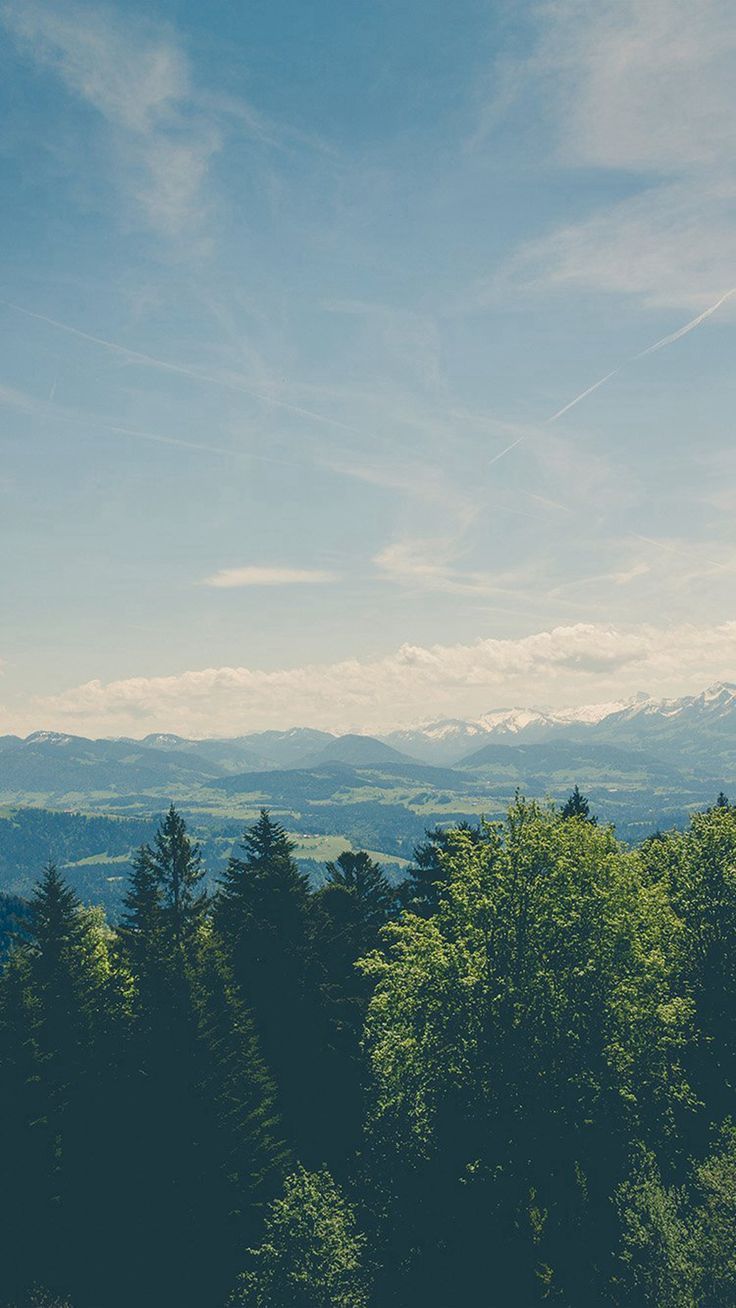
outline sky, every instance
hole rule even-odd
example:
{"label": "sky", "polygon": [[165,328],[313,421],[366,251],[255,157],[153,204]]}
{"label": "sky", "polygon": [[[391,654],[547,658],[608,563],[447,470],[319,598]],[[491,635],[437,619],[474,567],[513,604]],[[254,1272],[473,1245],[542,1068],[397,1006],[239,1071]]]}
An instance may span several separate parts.
{"label": "sky", "polygon": [[12,0],[0,4],[0,110],[2,114],[0,237],[0,733],[52,729],[90,735],[226,735],[298,725],[369,731],[512,705],[575,705],[646,693],[677,696],[736,675],[736,442],[734,435],[736,288],[736,31],[731,0],[508,0],[373,0],[369,5],[333,0],[169,0],[108,5]]}

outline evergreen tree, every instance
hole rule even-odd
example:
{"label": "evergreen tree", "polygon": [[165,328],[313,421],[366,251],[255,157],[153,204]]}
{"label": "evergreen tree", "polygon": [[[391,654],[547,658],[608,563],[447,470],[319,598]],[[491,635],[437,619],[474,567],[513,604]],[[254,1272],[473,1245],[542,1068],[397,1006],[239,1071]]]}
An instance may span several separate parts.
{"label": "evergreen tree", "polygon": [[426,840],[415,848],[413,861],[408,870],[407,877],[400,890],[400,899],[403,905],[412,912],[425,917],[432,916],[438,909],[443,888],[447,881],[446,861],[453,830],[459,830],[476,844],[481,841],[481,829],[463,820],[456,828],[437,827],[426,832]]}
{"label": "evergreen tree", "polygon": [[[96,1253],[111,1252],[100,1217],[105,1204],[105,1183],[97,1174],[97,1161],[106,1150],[109,1132],[108,1094],[112,1082],[109,1033],[115,1018],[115,1005],[110,1003],[112,967],[109,932],[100,911],[84,910],[54,865],[48,865],[32,898],[25,928],[27,939],[18,945],[5,971],[3,1001],[3,1063],[6,1074],[4,1108],[21,1128],[27,1160],[15,1159],[15,1166],[31,1172],[33,1192],[29,1215],[45,1236],[35,1247],[30,1265],[10,1272],[16,1281],[29,1285],[39,1279],[60,1292],[73,1285],[86,1294],[97,1275],[97,1261],[78,1259],[78,1231],[86,1231]],[[25,1109],[13,1100],[25,1080]],[[11,1256],[25,1258],[22,1237]],[[28,1023],[25,1034],[18,1028],[24,1017]]]}
{"label": "evergreen tree", "polygon": [[561,809],[561,815],[564,819],[577,818],[596,823],[597,819],[590,816],[590,806],[587,797],[582,794],[576,783],[573,790]]}
{"label": "evergreen tree", "polygon": [[6,963],[0,981],[0,1158],[2,1162],[2,1184],[0,1188],[0,1227],[3,1237],[0,1267],[0,1303],[5,1295],[20,1297],[28,1286],[48,1267],[48,1210],[43,1199],[48,1192],[52,1158],[44,1115],[45,1104],[40,1085],[40,1059],[34,1035],[35,1003],[30,984],[29,961],[26,952],[16,948]]}
{"label": "evergreen tree", "polygon": [[361,1045],[362,1029],[372,986],[355,965],[359,959],[378,945],[380,931],[397,907],[397,896],[380,867],[365,852],[344,851],[334,863],[327,863],[327,884],[311,897],[309,914],[311,935],[311,990],[317,1001],[318,1041],[319,1056],[313,1059],[315,1079],[314,1124],[321,1134],[320,1156],[338,1174],[342,1173],[360,1143],[364,1106],[365,1079]]}
{"label": "evergreen tree", "polygon": [[[259,1237],[266,1204],[275,1197],[289,1161],[276,1101],[276,1088],[263,1060],[252,1017],[237,994],[231,974],[217,939],[210,930],[203,932],[192,977],[193,1008],[196,1021],[196,1040],[190,1074],[196,1093],[195,1125],[197,1146],[193,1162],[194,1172],[186,1179],[194,1194],[192,1240],[206,1243],[210,1255],[192,1273],[200,1278],[199,1298],[191,1296],[198,1305],[211,1299],[220,1304],[237,1271],[243,1243]],[[191,1276],[188,1293],[192,1294]]]}
{"label": "evergreen tree", "polygon": [[123,902],[124,910],[118,933],[128,961],[140,989],[161,984],[163,967],[164,933],[164,917],[160,879],[150,847],[142,846],[134,856],[128,889]]}
{"label": "evergreen tree", "polygon": [[257,822],[242,835],[242,857],[233,855],[220,882],[214,909],[215,924],[242,999],[253,1015],[266,1062],[276,1078],[287,1134],[302,1156],[313,1147],[313,1127],[309,1088],[314,1062],[314,1006],[307,989],[308,951],[308,883],[292,857],[294,847],[281,826],[263,809]]}
{"label": "evergreen tree", "polygon": [[[145,855],[141,852],[139,860],[149,861],[159,889],[164,929],[176,954],[180,956],[190,943],[202,918],[207,902],[205,892],[199,888],[205,875],[200,846],[188,836],[185,821],[172,805],[169,809],[155,836],[153,849],[145,847]],[[150,888],[143,894],[150,894]]]}
{"label": "evergreen tree", "polygon": [[120,1092],[122,1104],[115,1132],[126,1145],[117,1151],[116,1190],[123,1211],[119,1226],[136,1258],[127,1260],[108,1296],[116,1308],[125,1308],[133,1300],[148,1308],[175,1301],[182,1308],[218,1308],[234,1274],[243,1241],[258,1237],[262,1210],[283,1174],[285,1159],[273,1085],[263,1063],[252,1019],[238,996],[228,966],[206,916],[206,901],[198,889],[203,875],[199,850],[190,840],[181,817],[172,808],[164,820],[152,846],[144,846],[135,857],[119,936],[122,969],[128,968],[132,993],[132,1022]]}
{"label": "evergreen tree", "polygon": [[326,863],[327,885],[341,887],[355,897],[356,914],[364,939],[359,944],[359,953],[372,948],[377,941],[377,933],[393,913],[396,906],[397,896],[381,867],[365,852],[343,851],[335,862]]}

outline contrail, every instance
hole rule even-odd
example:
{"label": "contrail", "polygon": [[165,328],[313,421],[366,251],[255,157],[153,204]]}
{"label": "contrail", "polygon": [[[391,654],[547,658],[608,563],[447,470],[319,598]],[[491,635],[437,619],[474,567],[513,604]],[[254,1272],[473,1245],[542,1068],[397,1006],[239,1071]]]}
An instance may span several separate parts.
{"label": "contrail", "polygon": [[196,442],[177,437],[163,435],[115,424],[97,415],[69,409],[52,401],[43,401],[0,384],[0,402],[24,413],[45,418],[52,413],[60,420],[86,426],[92,425],[101,431],[145,441],[203,453],[219,455],[231,458],[248,459],[284,467],[303,467],[301,463],[294,460],[279,459],[253,451]]}
{"label": "contrail", "polygon": [[726,292],[713,304],[678,330],[666,336],[632,356],[574,398],[567,404],[545,420],[547,424],[554,422],[630,364],[675,342],[696,328],[713,314],[730,298],[736,293],[736,287]]}
{"label": "contrail", "polygon": [[115,425],[105,422],[98,422],[101,429],[109,432],[150,442],[178,447],[195,451],[245,459],[291,468],[304,466],[294,461],[280,459],[246,450],[204,444]]}
{"label": "contrail", "polygon": [[31,319],[43,322],[57,329],[117,354],[133,363],[138,363],[164,371],[189,377],[196,381],[245,394],[250,397],[287,411],[364,437],[365,433],[356,427],[324,414],[252,389],[233,379],[218,377],[202,370],[164,360],[83,331],[67,323],[27,309],[10,301],[0,298],[0,304]]}
{"label": "contrail", "polygon": [[621,371],[625,364],[622,364],[597,381],[552,415],[546,419],[546,423],[551,423],[555,421],[571,409]]}
{"label": "contrail", "polygon": [[654,546],[664,551],[684,557],[698,563],[704,562],[717,569],[728,571],[733,571],[734,563],[725,563],[708,558],[702,559],[691,551],[682,549],[667,542],[638,533],[631,532],[632,538]]}
{"label": "contrail", "polygon": [[726,292],[712,305],[695,318],[678,330],[663,338],[634,356],[634,360],[642,358],[676,341],[697,327],[719,309],[721,305],[736,293],[736,287]]}
{"label": "contrail", "polygon": [[498,453],[489,460],[487,466],[490,466],[504,457],[519,445],[527,438],[525,433],[519,437],[513,442]]}

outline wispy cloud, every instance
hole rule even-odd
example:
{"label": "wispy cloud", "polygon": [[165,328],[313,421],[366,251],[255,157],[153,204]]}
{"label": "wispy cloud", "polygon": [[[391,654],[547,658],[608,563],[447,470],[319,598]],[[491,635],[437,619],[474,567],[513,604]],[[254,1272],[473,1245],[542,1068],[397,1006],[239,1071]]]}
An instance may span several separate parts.
{"label": "wispy cloud", "polygon": [[736,258],[734,130],[736,123],[736,32],[730,0],[705,0],[689,5],[677,0],[642,4],[635,0],[560,0],[543,10],[540,41],[525,71],[529,82],[546,98],[557,126],[557,158],[560,166],[605,170],[618,177],[641,178],[640,191],[522,247],[510,271],[515,283],[553,288],[574,287],[635,295],[651,306],[699,309],[732,281]]}
{"label": "wispy cloud", "polygon": [[96,113],[106,132],[106,152],[113,159],[112,180],[149,227],[161,237],[187,242],[190,249],[204,253],[212,245],[205,224],[212,205],[211,165],[231,135],[277,150],[310,149],[329,155],[332,148],[311,134],[273,122],[249,103],[199,86],[180,38],[171,25],[134,16],[106,4],[52,3],[47,0],[8,0],[0,10],[0,16],[23,52],[40,68],[51,70],[79,102]]}
{"label": "wispy cloud", "polygon": [[220,148],[223,138],[214,118],[196,110],[189,62],[171,30],[161,29],[102,6],[54,5],[38,0],[12,0],[1,10],[7,27],[36,64],[54,70],[72,94],[99,114],[109,132],[116,156],[116,173],[147,223],[162,236],[179,237],[199,230],[206,210],[204,186],[211,160]]}
{"label": "wispy cloud", "polygon": [[0,304],[16,312],[113,353],[129,363],[137,364],[171,374],[187,377],[202,384],[246,395],[256,400],[302,417],[359,435],[366,435],[360,429],[328,415],[288,401],[276,395],[254,389],[237,376],[230,374],[219,375],[196,367],[166,360],[82,330],[75,326],[1,298]]}
{"label": "wispy cloud", "polygon": [[582,703],[596,697],[618,696],[645,687],[657,693],[680,693],[701,688],[705,681],[732,676],[736,653],[736,621],[703,628],[692,624],[663,628],[646,625],[624,628],[601,623],[560,626],[517,639],[486,639],[467,644],[421,646],[408,644],[381,658],[269,670],[232,666],[208,668],[170,676],[134,677],[108,683],[92,681],[54,696],[35,699],[15,725],[22,730],[42,726],[102,733],[138,732],[159,727],[192,735],[235,732],[303,723],[340,731],[356,725],[378,729],[443,713],[474,712],[511,702]]}
{"label": "wispy cloud", "polygon": [[204,580],[202,584],[209,587],[225,589],[252,587],[302,585],[334,583],[339,580],[339,574],[324,570],[250,565],[223,569]]}

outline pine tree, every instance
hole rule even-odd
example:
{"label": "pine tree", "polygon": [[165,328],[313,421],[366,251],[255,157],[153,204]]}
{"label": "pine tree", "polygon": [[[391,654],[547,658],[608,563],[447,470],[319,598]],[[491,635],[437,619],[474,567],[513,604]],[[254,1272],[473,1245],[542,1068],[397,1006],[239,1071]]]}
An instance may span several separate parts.
{"label": "pine tree", "polygon": [[295,846],[281,826],[263,809],[255,825],[244,832],[241,847],[245,857],[232,856],[220,881],[215,911],[216,922],[221,935],[235,955],[243,932],[252,931],[254,919],[260,915],[267,929],[280,919],[287,929],[303,921],[308,893],[308,880],[300,872],[292,857]]}
{"label": "pine tree", "polygon": [[[143,1303],[151,1308],[170,1297],[183,1305],[201,1301],[200,1261],[195,1259],[199,1205],[211,1199],[212,1189],[201,1182],[209,1164],[198,1146],[205,1114],[196,1092],[198,1025],[193,994],[193,977],[207,901],[200,887],[204,874],[199,846],[189,838],[185,822],[172,805],[159,826],[152,845],[142,846],[134,860],[120,935],[123,956],[130,969],[133,989],[133,1019],[127,1071],[127,1100],[122,1127],[129,1141],[129,1155],[121,1160],[118,1187],[130,1195],[129,1241],[147,1270]],[[182,1255],[171,1265],[170,1249],[181,1243]],[[130,1283],[125,1293],[140,1300],[142,1292]]]}
{"label": "pine tree", "polygon": [[[3,1233],[3,1256],[0,1266],[0,1302],[5,1294],[18,1297],[47,1266],[45,1259],[48,1252],[45,1227],[48,1215],[42,1198],[47,1193],[51,1159],[39,1079],[40,1061],[34,1035],[34,1001],[30,986],[28,956],[17,948],[6,963],[0,981],[0,1157],[2,1161],[2,1185],[0,1189],[0,1228]],[[44,1249],[38,1250],[39,1232],[44,1232]]]}
{"label": "pine tree", "polygon": [[380,930],[396,907],[397,896],[380,867],[364,852],[344,851],[335,863],[327,863],[327,884],[311,897],[310,906],[312,992],[317,1000],[319,1059],[312,1060],[315,1080],[313,1123],[321,1138],[320,1157],[338,1173],[352,1157],[360,1142],[365,1090],[361,1038],[371,985],[356,966],[357,960],[378,946]]}
{"label": "pine tree", "polygon": [[564,819],[575,818],[580,818],[596,825],[597,819],[590,816],[590,806],[587,797],[581,793],[577,783],[561,810],[561,815]]}
{"label": "pine tree", "polygon": [[200,846],[188,836],[185,822],[172,804],[155,836],[153,849],[146,847],[145,859],[149,860],[159,888],[164,928],[177,955],[181,955],[191,943],[206,907],[206,893],[199,888],[205,875]]}
{"label": "pine tree", "polygon": [[253,1014],[265,1058],[276,1079],[285,1124],[292,1143],[304,1149],[309,1147],[311,1110],[305,1083],[311,1072],[313,1015],[306,989],[308,954],[308,884],[292,857],[294,847],[281,826],[263,809],[257,822],[242,836],[242,857],[232,856],[220,882],[214,909],[214,922],[242,999]]}
{"label": "pine tree", "polygon": [[327,884],[341,887],[355,897],[358,921],[366,939],[359,945],[360,953],[372,948],[377,941],[377,932],[386,923],[396,907],[397,896],[381,867],[364,851],[343,851],[335,862],[326,863]]}
{"label": "pine tree", "polygon": [[243,1242],[256,1239],[260,1232],[265,1205],[274,1198],[289,1161],[276,1102],[276,1088],[265,1066],[252,1017],[239,997],[219,942],[210,930],[202,934],[192,975],[193,1010],[196,1022],[196,1039],[190,1073],[196,1096],[196,1146],[190,1165],[195,1171],[186,1179],[194,1194],[192,1241],[207,1246],[209,1257],[192,1270],[187,1282],[201,1275],[199,1304],[214,1298],[220,1303],[238,1269]]}
{"label": "pine tree", "polygon": [[133,859],[132,870],[128,889],[123,901],[124,912],[117,932],[132,970],[140,983],[160,972],[162,963],[161,956],[164,940],[164,916],[159,878],[151,849],[144,845],[138,851]]}
{"label": "pine tree", "polygon": [[[26,941],[18,945],[8,965],[4,998],[5,1065],[16,1085],[19,1072],[26,1076],[26,1133],[31,1171],[34,1175],[33,1216],[45,1238],[35,1251],[31,1276],[61,1290],[73,1284],[84,1286],[95,1271],[94,1259],[81,1263],[74,1257],[76,1233],[84,1228],[94,1250],[101,1250],[106,1232],[100,1222],[105,1206],[104,1180],[96,1171],[110,1129],[106,1109],[109,1060],[103,1048],[114,1013],[108,999],[111,973],[110,935],[101,911],[84,909],[54,865],[48,865],[32,898],[25,926]],[[29,1021],[24,1036],[17,1027],[24,1011]]]}
{"label": "pine tree", "polygon": [[400,889],[400,900],[404,907],[421,916],[429,917],[437,912],[446,878],[446,859],[453,829],[461,831],[477,845],[482,839],[480,827],[462,820],[455,829],[438,827],[426,832],[427,839],[415,847],[413,861],[408,870],[407,877]]}

